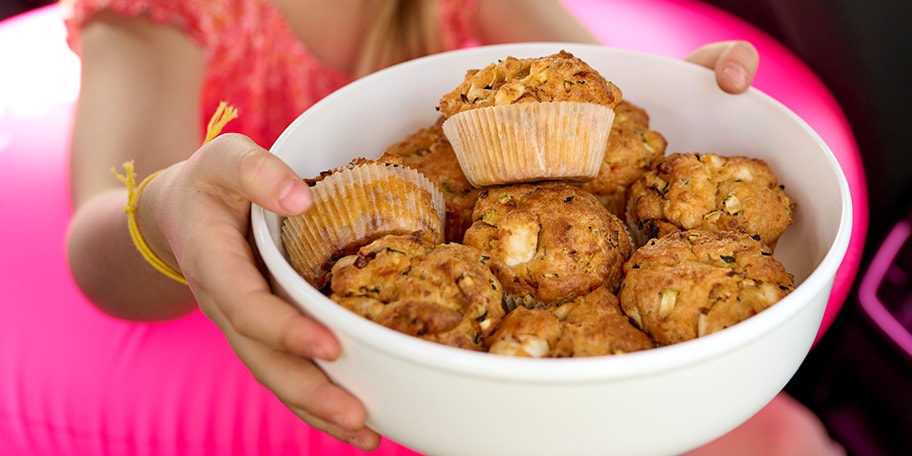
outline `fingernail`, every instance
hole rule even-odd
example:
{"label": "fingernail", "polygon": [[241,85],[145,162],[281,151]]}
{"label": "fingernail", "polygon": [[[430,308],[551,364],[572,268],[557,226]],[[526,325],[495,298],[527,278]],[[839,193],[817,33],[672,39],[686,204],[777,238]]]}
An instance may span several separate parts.
{"label": "fingernail", "polygon": [[728,64],[723,70],[722,74],[727,79],[736,87],[740,89],[746,88],[747,84],[747,72],[742,66],[734,64]]}
{"label": "fingernail", "polygon": [[362,439],[358,436],[353,436],[349,439],[349,443],[361,449],[365,449],[365,444]]}
{"label": "fingernail", "polygon": [[292,214],[297,214],[302,212],[310,206],[311,202],[311,196],[309,190],[304,183],[298,180],[293,180],[288,182],[282,191],[279,198],[279,203],[283,209]]}
{"label": "fingernail", "polygon": [[330,360],[330,349],[323,345],[314,345],[312,349],[312,356],[317,359],[326,360]]}
{"label": "fingernail", "polygon": [[350,438],[350,443],[353,445],[363,450],[367,450],[368,451],[373,450],[376,445],[371,439],[367,439],[360,435],[356,435]]}

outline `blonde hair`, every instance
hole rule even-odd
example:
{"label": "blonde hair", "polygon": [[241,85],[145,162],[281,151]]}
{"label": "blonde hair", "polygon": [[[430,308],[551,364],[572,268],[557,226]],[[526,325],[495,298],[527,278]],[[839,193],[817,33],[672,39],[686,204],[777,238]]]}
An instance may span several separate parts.
{"label": "blonde hair", "polygon": [[354,74],[359,77],[401,62],[442,51],[442,41],[439,30],[438,9],[437,1],[432,0],[371,0],[371,13],[372,20],[365,36],[365,40]]}

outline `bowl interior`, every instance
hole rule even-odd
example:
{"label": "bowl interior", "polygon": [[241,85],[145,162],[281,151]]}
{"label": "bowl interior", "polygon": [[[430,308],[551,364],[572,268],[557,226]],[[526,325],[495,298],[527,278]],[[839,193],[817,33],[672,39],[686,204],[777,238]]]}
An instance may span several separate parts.
{"label": "bowl interior", "polygon": [[[255,205],[252,220],[256,243],[273,279],[302,309],[335,330],[374,346],[382,346],[414,361],[470,374],[553,381],[579,381],[629,375],[674,367],[729,350],[762,336],[803,308],[817,305],[821,317],[827,301],[813,298],[822,289],[828,292],[848,244],[851,225],[851,209],[848,185],[831,151],[808,125],[777,101],[755,89],[736,96],[721,92],[707,69],[672,59],[599,46],[561,43],[530,43],[483,47],[434,55],[383,70],[339,90],[300,115],[270,149],[305,178],[358,157],[376,157],[389,145],[437,119],[436,102],[462,80],[467,69],[480,68],[505,56],[538,57],[565,49],[580,57],[621,88],[625,98],[647,110],[653,127],[668,139],[668,152],[695,152],[753,156],[767,161],[798,205],[793,224],[779,240],[775,253],[800,284],[791,294],[770,309],[738,325],[697,340],[611,359],[605,358],[553,360],[508,359],[446,347],[408,337],[369,322],[336,305],[300,278],[285,260],[279,235],[281,218]],[[561,362],[561,370],[552,369],[553,362]],[[815,334],[807,334],[808,348]]]}

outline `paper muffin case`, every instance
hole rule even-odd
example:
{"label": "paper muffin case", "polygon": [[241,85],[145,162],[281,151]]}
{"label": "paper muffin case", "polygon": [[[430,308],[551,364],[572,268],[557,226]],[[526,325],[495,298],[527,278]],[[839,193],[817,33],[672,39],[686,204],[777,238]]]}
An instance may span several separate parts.
{"label": "paper muffin case", "polygon": [[612,109],[599,104],[584,102],[533,102],[480,108],[461,112],[448,118],[442,127],[455,152],[466,177],[476,187],[543,180],[568,180],[583,181],[596,177],[602,163],[615,114]]}
{"label": "paper muffin case", "polygon": [[626,221],[626,213],[627,195],[626,191],[621,190],[614,193],[608,194],[606,193],[595,195],[602,205],[622,221]]}
{"label": "paper muffin case", "polygon": [[320,181],[312,188],[313,206],[304,214],[286,219],[283,224],[281,237],[290,263],[301,276],[316,288],[322,288],[333,262],[341,256],[353,253],[362,246],[384,235],[421,232],[423,238],[435,243],[443,242],[445,203],[440,190],[420,172],[405,166],[371,162],[337,172]]}

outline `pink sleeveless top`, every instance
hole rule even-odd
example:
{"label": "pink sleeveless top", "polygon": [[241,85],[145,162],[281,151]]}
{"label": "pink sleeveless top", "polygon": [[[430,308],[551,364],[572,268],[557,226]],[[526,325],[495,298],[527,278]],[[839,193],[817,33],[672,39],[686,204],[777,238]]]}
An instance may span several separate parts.
{"label": "pink sleeveless top", "polygon": [[[198,1],[176,0],[63,0],[70,47],[78,53],[78,29],[97,12],[106,9],[126,17],[145,15],[155,23],[177,27],[202,46],[208,60],[202,97],[201,122],[206,122],[222,100],[238,108],[241,116],[228,124],[224,131],[243,132],[264,147],[269,147],[288,124],[314,103],[353,80],[351,75],[342,73],[318,60],[299,40],[282,14],[269,0],[216,0]],[[445,50],[457,49],[474,43],[469,20],[475,0],[440,0],[438,9],[440,29]]]}

